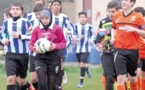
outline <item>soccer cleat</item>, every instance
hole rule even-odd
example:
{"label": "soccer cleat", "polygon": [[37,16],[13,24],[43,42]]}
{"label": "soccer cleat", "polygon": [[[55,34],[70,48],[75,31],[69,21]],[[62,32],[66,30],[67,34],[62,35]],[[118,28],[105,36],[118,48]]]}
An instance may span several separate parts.
{"label": "soccer cleat", "polygon": [[88,66],[86,69],[86,72],[88,76],[88,78],[91,78],[92,77],[91,72]]}
{"label": "soccer cleat", "polygon": [[32,84],[30,82],[30,88],[29,86],[28,90],[36,90]]}
{"label": "soccer cleat", "polygon": [[83,87],[83,83],[79,83],[77,86],[77,88],[82,88]]}
{"label": "soccer cleat", "polygon": [[67,82],[67,77],[66,72],[64,72],[63,79],[63,83],[66,84]]}

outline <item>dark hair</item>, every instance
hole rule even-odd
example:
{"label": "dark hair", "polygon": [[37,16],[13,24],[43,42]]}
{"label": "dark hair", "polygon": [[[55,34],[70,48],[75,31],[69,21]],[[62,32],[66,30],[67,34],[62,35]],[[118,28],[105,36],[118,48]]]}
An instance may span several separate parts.
{"label": "dark hair", "polygon": [[141,13],[144,17],[145,15],[145,9],[142,7],[137,7],[133,10],[136,12]]}
{"label": "dark hair", "polygon": [[9,7],[4,10],[4,14],[8,17],[9,15],[11,17],[12,16],[10,12],[10,8]]}
{"label": "dark hair", "polygon": [[33,12],[39,12],[43,10],[43,5],[39,3],[35,5],[33,9]]}
{"label": "dark hair", "polygon": [[116,10],[122,9],[121,3],[120,5],[119,3],[116,7]]}
{"label": "dark hair", "polygon": [[62,4],[60,0],[54,0],[50,3],[53,4],[56,2],[57,2],[61,5]]}
{"label": "dark hair", "polygon": [[[44,2],[42,3],[44,7],[45,3],[45,0],[41,0]],[[37,1],[34,0],[33,3],[35,6],[35,2]]]}
{"label": "dark hair", "polygon": [[[59,0],[53,0],[51,3],[50,7],[56,2],[57,2],[61,5],[62,5],[61,1]],[[61,7],[60,12],[62,12],[62,7]]]}
{"label": "dark hair", "polygon": [[87,13],[82,11],[78,13],[78,16],[83,15],[85,15],[87,18]]}
{"label": "dark hair", "polygon": [[14,2],[10,4],[10,10],[12,6],[16,6],[20,8],[22,11],[23,8],[21,3],[17,1]]}
{"label": "dark hair", "polygon": [[129,1],[134,2],[135,5],[136,1],[137,0],[131,0]]}
{"label": "dark hair", "polygon": [[107,9],[110,8],[115,8],[117,11],[119,7],[118,4],[118,2],[117,2],[113,0],[114,1],[110,1],[107,5]]}

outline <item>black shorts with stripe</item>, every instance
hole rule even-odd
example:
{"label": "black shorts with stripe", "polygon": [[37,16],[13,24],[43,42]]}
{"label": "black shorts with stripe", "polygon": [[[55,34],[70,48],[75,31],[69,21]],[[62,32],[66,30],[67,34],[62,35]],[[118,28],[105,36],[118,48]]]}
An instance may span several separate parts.
{"label": "black shorts with stripe", "polygon": [[6,68],[6,72],[7,76],[16,75],[20,77],[21,78],[26,78],[27,74],[28,67],[28,63],[29,59],[28,61],[29,57],[28,59],[28,54],[20,54],[10,53],[6,53],[6,57],[5,60],[6,58],[5,62]]}
{"label": "black shorts with stripe", "polygon": [[115,62],[115,67],[117,75],[123,75],[128,73],[132,76],[136,76],[136,72],[138,63],[138,59],[139,55],[138,50],[130,50],[116,49],[117,51],[114,58]]}
{"label": "black shorts with stripe", "polygon": [[89,52],[86,52],[82,53],[76,53],[77,58],[78,62],[82,62],[87,63],[88,61]]}

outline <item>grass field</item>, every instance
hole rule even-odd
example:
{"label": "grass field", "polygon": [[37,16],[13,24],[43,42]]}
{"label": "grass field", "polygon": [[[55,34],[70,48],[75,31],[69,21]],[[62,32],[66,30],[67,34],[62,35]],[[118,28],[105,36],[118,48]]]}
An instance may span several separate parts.
{"label": "grass field", "polygon": [[[68,79],[68,83],[63,85],[63,90],[103,90],[102,87],[101,79],[102,73],[102,69],[100,64],[99,66],[94,68],[95,67],[91,68],[92,75],[92,78],[88,78],[86,74],[84,82],[84,87],[82,88],[77,88],[77,84],[79,83],[79,73],[80,71],[78,66],[77,65],[75,66],[68,65],[70,66],[65,66],[65,71],[66,69]],[[6,78],[5,69],[4,65],[0,64],[0,90],[6,90]],[[29,79],[29,73],[28,75],[28,81]]]}

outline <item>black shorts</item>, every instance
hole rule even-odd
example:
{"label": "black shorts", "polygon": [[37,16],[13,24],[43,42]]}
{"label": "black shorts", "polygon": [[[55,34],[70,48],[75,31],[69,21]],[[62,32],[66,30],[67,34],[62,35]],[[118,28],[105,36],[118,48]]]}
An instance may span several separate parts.
{"label": "black shorts", "polygon": [[20,54],[6,53],[6,58],[5,62],[6,66],[6,72],[7,76],[16,75],[20,77],[21,78],[26,78],[27,74],[28,66],[28,54]]}
{"label": "black shorts", "polygon": [[35,57],[33,56],[29,56],[30,66],[30,72],[35,72]]}
{"label": "black shorts", "polygon": [[136,72],[138,63],[138,59],[139,55],[138,50],[127,50],[117,49],[117,51],[114,57],[115,63],[115,67],[117,75],[123,75],[128,73],[132,76],[136,76]]}
{"label": "black shorts", "polygon": [[86,53],[76,53],[77,58],[78,62],[82,62],[87,63],[88,61],[89,52],[84,52]]}
{"label": "black shorts", "polygon": [[61,68],[61,61],[59,60],[60,61],[46,60],[36,60],[35,63],[35,68],[36,72],[40,71],[44,71],[45,72],[49,75],[54,76],[58,75],[59,72]]}
{"label": "black shorts", "polygon": [[66,56],[66,48],[63,49],[58,51],[59,56],[60,56],[63,61],[64,62],[65,62]]}
{"label": "black shorts", "polygon": [[140,58],[140,62],[138,64],[138,68],[142,68],[142,60]]}
{"label": "black shorts", "polygon": [[107,75],[111,75],[116,78],[116,75],[114,61],[114,55],[109,53],[104,53],[101,55],[102,65],[104,72],[105,77]]}
{"label": "black shorts", "polygon": [[141,67],[142,71],[144,71],[145,73],[145,59],[141,58],[142,64],[142,69]]}

